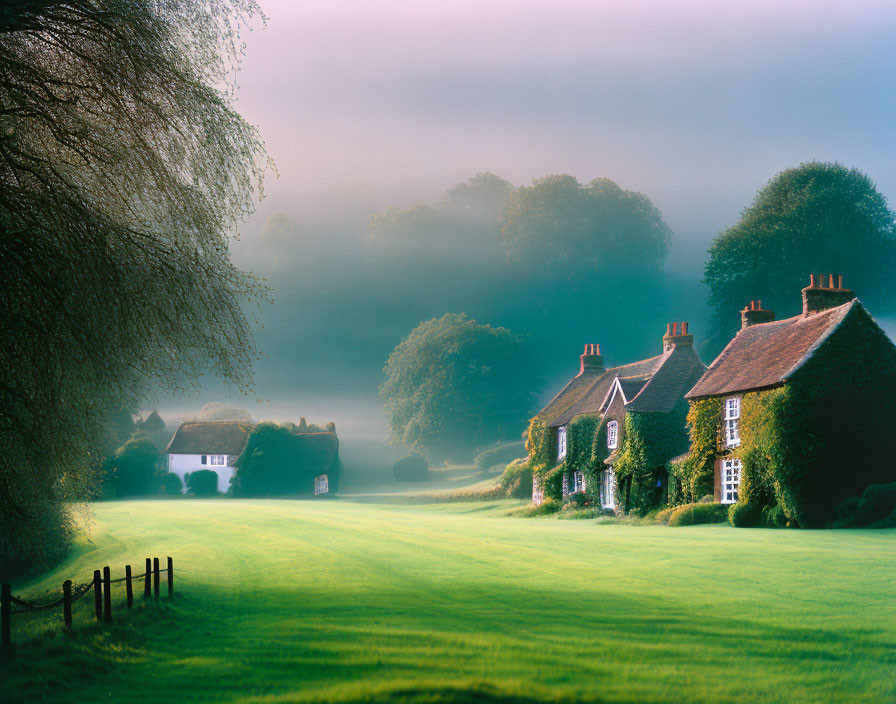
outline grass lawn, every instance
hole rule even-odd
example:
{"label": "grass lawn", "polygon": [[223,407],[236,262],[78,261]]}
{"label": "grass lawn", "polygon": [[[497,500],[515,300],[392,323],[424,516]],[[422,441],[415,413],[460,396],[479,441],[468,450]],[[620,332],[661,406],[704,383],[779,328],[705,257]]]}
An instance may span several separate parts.
{"label": "grass lawn", "polygon": [[118,577],[128,561],[141,571],[143,556],[175,557],[176,597],[127,612],[119,605],[111,628],[90,624],[91,598],[76,604],[76,636],[23,638],[51,625],[43,618],[13,622],[19,643],[13,663],[0,666],[1,701],[114,702],[707,702],[840,702],[877,704],[896,701],[896,531],[771,531],[712,526],[675,529],[505,516],[513,501],[424,505],[338,501],[147,500],[96,504],[91,535],[58,569],[34,582],[14,584],[14,593],[32,597],[72,576],[87,581],[95,568],[109,563]]}

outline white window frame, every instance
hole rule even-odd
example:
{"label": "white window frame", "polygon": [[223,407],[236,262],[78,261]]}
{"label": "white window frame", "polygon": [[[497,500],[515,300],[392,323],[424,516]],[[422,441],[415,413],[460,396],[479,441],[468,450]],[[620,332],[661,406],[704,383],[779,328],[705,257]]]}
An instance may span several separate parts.
{"label": "white window frame", "polygon": [[533,487],[532,500],[535,505],[539,505],[543,503],[543,490],[540,479],[539,477],[533,477]]}
{"label": "white window frame", "polygon": [[611,468],[601,472],[600,493],[601,508],[611,509],[615,510],[616,506],[615,491],[615,471]]}
{"label": "white window frame", "polygon": [[725,399],[724,418],[724,424],[726,444],[729,447],[734,447],[740,445],[739,424],[740,419],[741,397],[730,397]]}
{"label": "white window frame", "polygon": [[329,493],[328,484],[328,476],[324,474],[319,476],[315,478],[315,495],[320,495]]}
{"label": "white window frame", "polygon": [[586,487],[585,482],[585,477],[584,472],[580,471],[575,471],[573,474],[573,482],[574,486],[573,493],[584,492]]}
{"label": "white window frame", "polygon": [[740,458],[723,459],[720,468],[720,491],[721,489],[720,503],[725,504],[732,504],[738,502],[742,471],[742,464]]}
{"label": "white window frame", "polygon": [[557,458],[558,462],[564,459],[567,453],[567,426],[563,425],[558,428],[558,445]]}
{"label": "white window frame", "polygon": [[208,455],[206,458],[206,466],[219,466],[221,467],[226,466],[227,462],[226,459],[226,455]]}
{"label": "white window frame", "polygon": [[618,446],[618,422],[615,420],[611,420],[607,425],[607,445],[608,449],[616,449]]}

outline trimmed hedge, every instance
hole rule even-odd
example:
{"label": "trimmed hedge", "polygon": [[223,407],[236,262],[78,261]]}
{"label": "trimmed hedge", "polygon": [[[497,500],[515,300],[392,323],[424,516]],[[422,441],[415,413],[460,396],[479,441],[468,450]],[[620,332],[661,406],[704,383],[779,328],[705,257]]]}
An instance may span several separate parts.
{"label": "trimmed hedge", "polygon": [[754,527],[758,524],[762,514],[762,507],[754,503],[746,502],[738,502],[729,506],[728,513],[728,519],[731,524],[736,527]]}
{"label": "trimmed hedge", "polygon": [[160,476],[158,481],[160,493],[166,495],[179,495],[183,493],[183,482],[177,474],[171,473],[167,473]]}
{"label": "trimmed hedge", "polygon": [[833,527],[863,527],[868,526],[884,528],[896,526],[896,483],[889,484],[874,484],[867,487],[860,497],[850,497],[839,504],[836,511],[837,516]]}
{"label": "trimmed hedge", "polygon": [[196,496],[214,496],[218,493],[217,489],[218,477],[217,473],[211,470],[198,470],[190,473],[186,476],[187,484],[189,491]]}
{"label": "trimmed hedge", "polygon": [[671,514],[668,522],[668,526],[683,526],[700,524],[723,523],[728,522],[728,505],[713,503],[693,503],[677,507]]}

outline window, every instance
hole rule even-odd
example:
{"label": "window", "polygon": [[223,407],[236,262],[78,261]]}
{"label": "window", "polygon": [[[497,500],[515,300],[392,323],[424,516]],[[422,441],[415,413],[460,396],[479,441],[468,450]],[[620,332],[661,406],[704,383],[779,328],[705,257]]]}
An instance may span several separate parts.
{"label": "window", "polygon": [[558,428],[558,448],[557,457],[558,461],[565,458],[567,451],[567,426],[562,426]]}
{"label": "window", "polygon": [[573,493],[585,492],[585,477],[584,473],[580,471],[573,472],[573,478],[574,488]]}
{"label": "window", "polygon": [[207,458],[207,464],[210,466],[226,466],[226,456],[222,455],[208,455]]}
{"label": "window", "polygon": [[537,477],[533,477],[533,490],[532,499],[534,504],[539,505],[543,502],[543,491],[540,479]]}
{"label": "window", "polygon": [[615,449],[618,445],[618,422],[614,420],[607,423],[607,447],[610,449]]}
{"label": "window", "polygon": [[320,495],[328,493],[328,475],[321,475],[316,477],[314,481],[314,491],[315,495]]}
{"label": "window", "polygon": [[741,470],[741,459],[726,459],[722,461],[721,476],[721,503],[726,504],[736,503],[738,500]]}
{"label": "window", "polygon": [[615,472],[611,469],[601,472],[600,499],[602,508],[615,509],[616,505],[615,496]]}
{"label": "window", "polygon": [[726,443],[728,447],[740,445],[739,429],[740,409],[740,397],[726,399],[725,406],[724,422]]}

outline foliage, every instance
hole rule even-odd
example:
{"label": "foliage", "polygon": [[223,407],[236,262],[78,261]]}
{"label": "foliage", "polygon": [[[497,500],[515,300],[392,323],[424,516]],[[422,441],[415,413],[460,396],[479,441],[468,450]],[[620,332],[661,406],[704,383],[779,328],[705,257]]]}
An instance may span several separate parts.
{"label": "foliage", "polygon": [[672,515],[680,506],[670,506],[663,509],[654,514],[654,523],[661,525],[668,525]]}
{"label": "foliage", "polygon": [[779,313],[779,319],[798,313],[799,292],[807,283],[807,272],[843,274],[848,285],[862,292],[864,299],[889,311],[896,302],[896,224],[885,198],[866,174],[836,163],[809,162],[779,173],[761,188],[735,225],[722,231],[710,246],[704,281],[710,287],[710,304],[714,309],[713,327],[714,333],[713,352],[719,351],[739,326],[738,311],[761,292],[764,306]]}
{"label": "foliage", "polygon": [[460,314],[447,315],[421,323],[390,354],[385,367],[386,379],[379,389],[389,417],[390,436],[393,443],[433,454],[439,457],[455,457],[493,440],[516,436],[533,404],[532,389],[538,386],[533,362],[522,339],[506,329],[483,325]]}
{"label": "foliage", "polygon": [[[671,238],[671,232],[657,209],[644,194],[624,190],[609,179],[596,179],[583,186],[570,175],[555,175],[538,179],[530,186],[521,187],[510,196],[506,205],[504,223],[501,231],[508,259],[528,269],[553,270],[576,276],[585,271],[614,273],[621,270],[655,273],[662,268]],[[634,250],[639,254],[635,260],[630,255]]]}
{"label": "foliage", "polygon": [[701,503],[697,502],[683,505],[675,508],[669,516],[667,526],[683,526],[713,523],[724,523],[728,521],[728,505],[716,503]]}
{"label": "foliage", "polygon": [[416,453],[400,459],[393,465],[393,476],[396,481],[426,481],[429,477],[429,469],[425,458],[419,454]]}
{"label": "foliage", "polygon": [[154,475],[161,462],[162,455],[152,440],[142,433],[138,433],[117,450],[112,460],[113,472],[113,483],[118,496],[131,496],[151,494]]}
{"label": "foliage", "polygon": [[0,309],[5,341],[0,350],[0,374],[6,382],[0,392],[2,458],[0,492],[0,560],[46,565],[68,525],[61,502],[84,498],[103,442],[102,428],[112,407],[136,408],[149,388],[175,389],[209,371],[242,386],[250,381],[254,347],[243,304],[264,292],[255,280],[238,271],[228,257],[228,235],[250,210],[268,162],[259,135],[233,109],[232,81],[240,56],[239,26],[259,10],[253,0],[186,0],[179,2],[73,0],[69,2],[6,2],[0,15],[0,231],[2,238]]}
{"label": "foliage", "polygon": [[159,488],[161,494],[173,496],[183,494],[183,483],[181,479],[177,474],[171,473],[165,473],[157,477]]}
{"label": "foliage", "polygon": [[676,483],[676,493],[686,502],[693,502],[708,492],[713,492],[714,476],[714,464],[719,452],[719,436],[721,425],[721,402],[716,397],[691,401],[687,417],[687,424],[690,434],[690,450],[687,459],[670,464],[670,469]]}
{"label": "foliage", "polygon": [[728,510],[728,519],[732,526],[739,527],[752,527],[757,525],[761,519],[763,506],[753,502],[739,500],[737,503],[731,504]]}
{"label": "foliage", "polygon": [[515,498],[531,498],[533,490],[533,473],[530,462],[526,459],[522,458],[509,463],[502,474],[500,482],[507,494]]}
{"label": "foliage", "polygon": [[214,470],[203,469],[194,471],[186,475],[186,483],[190,493],[196,496],[204,497],[217,495],[218,475]]}
{"label": "foliage", "polygon": [[499,445],[481,452],[475,457],[474,463],[480,470],[485,471],[498,465],[505,465],[525,455],[525,444],[522,440]]}
{"label": "foliage", "polygon": [[896,483],[890,484],[873,484],[867,487],[860,497],[850,497],[837,506],[837,519],[834,525],[838,527],[896,527]]}
{"label": "foliage", "polygon": [[340,467],[337,437],[332,433],[319,434],[294,432],[292,424],[280,425],[270,422],[263,422],[254,426],[249,434],[244,452],[239,458],[230,489],[236,496],[272,496],[314,492],[314,477],[324,474],[328,477],[329,493],[335,493],[338,489]]}

